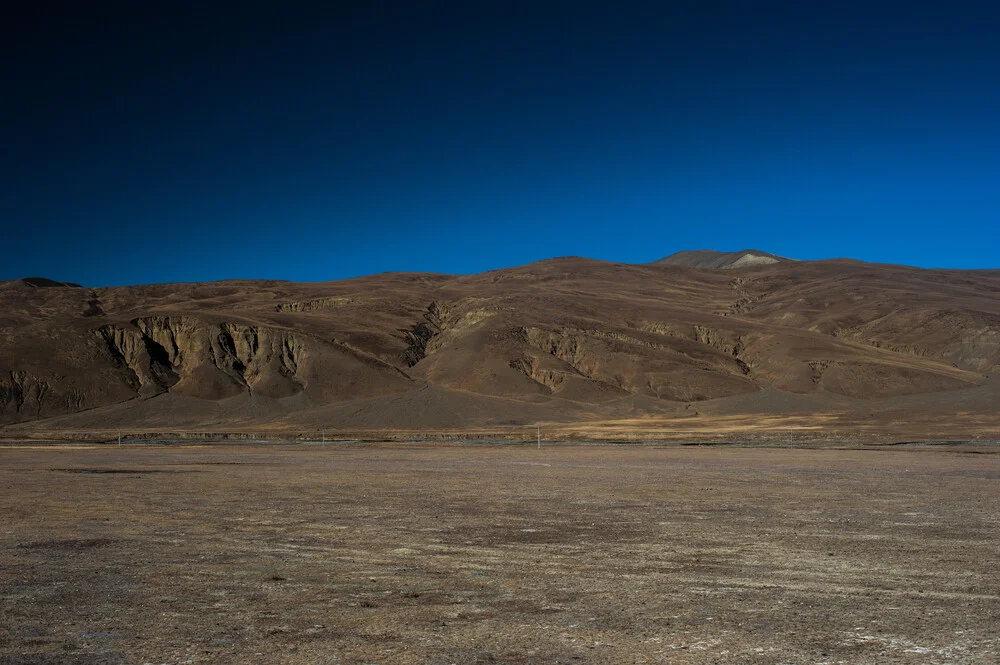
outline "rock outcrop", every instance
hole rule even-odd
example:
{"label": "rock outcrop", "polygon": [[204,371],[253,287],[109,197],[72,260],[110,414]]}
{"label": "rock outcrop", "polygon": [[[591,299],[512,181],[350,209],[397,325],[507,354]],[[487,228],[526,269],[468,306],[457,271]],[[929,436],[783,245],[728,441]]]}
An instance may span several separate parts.
{"label": "rock outcrop", "polygon": [[0,378],[0,414],[10,420],[18,420],[41,417],[43,406],[51,394],[50,383],[46,380],[25,371],[11,370],[6,377]]}
{"label": "rock outcrop", "polygon": [[170,390],[205,398],[224,398],[243,391],[273,397],[286,397],[301,391],[307,382],[299,374],[299,365],[303,362],[308,344],[296,332],[228,322],[212,324],[186,316],[139,317],[126,326],[106,325],[94,331],[107,345],[109,354],[133,373],[140,396],[149,396]]}

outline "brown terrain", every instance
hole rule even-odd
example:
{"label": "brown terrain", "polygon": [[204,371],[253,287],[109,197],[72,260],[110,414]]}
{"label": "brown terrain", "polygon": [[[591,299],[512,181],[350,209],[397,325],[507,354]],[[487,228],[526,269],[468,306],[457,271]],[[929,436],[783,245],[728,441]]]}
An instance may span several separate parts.
{"label": "brown terrain", "polygon": [[[262,664],[637,663],[771,665],[966,664],[1000,663],[1000,463],[997,366],[1000,361],[1000,271],[946,271],[839,261],[800,262],[751,252],[682,254],[648,266],[565,258],[477,275],[390,274],[319,284],[238,281],[93,289],[36,278],[0,284],[0,557],[0,665]],[[534,439],[540,431],[543,445],[458,443]],[[605,440],[645,445],[585,445]]]}
{"label": "brown terrain", "polygon": [[534,438],[536,423],[549,440],[830,442],[998,439],[1000,384],[993,375],[1000,360],[1000,271],[931,270],[844,260],[794,261],[747,249],[738,253],[684,252],[647,266],[564,258],[474,275],[386,274],[326,283],[243,281],[93,288],[35,278],[0,283],[0,435],[8,440],[47,439],[109,440],[122,430],[127,438],[221,436],[279,438]]}
{"label": "brown terrain", "polygon": [[428,445],[383,443],[326,445],[8,445],[0,448],[0,665],[236,664],[513,664],[640,663],[756,665],[990,664],[1000,662],[1000,577],[995,573],[1000,536],[1000,450],[994,445],[868,447],[864,449],[595,445]]}

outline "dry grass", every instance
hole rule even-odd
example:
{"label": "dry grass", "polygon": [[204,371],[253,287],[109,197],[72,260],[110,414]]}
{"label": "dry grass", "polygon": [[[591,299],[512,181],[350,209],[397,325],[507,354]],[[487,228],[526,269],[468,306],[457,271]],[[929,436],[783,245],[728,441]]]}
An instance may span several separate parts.
{"label": "dry grass", "polygon": [[984,663],[1000,661],[1000,582],[995,575],[1000,509],[1000,458],[997,447],[910,448],[877,451],[553,446],[219,446],[201,447],[0,448],[0,663]]}

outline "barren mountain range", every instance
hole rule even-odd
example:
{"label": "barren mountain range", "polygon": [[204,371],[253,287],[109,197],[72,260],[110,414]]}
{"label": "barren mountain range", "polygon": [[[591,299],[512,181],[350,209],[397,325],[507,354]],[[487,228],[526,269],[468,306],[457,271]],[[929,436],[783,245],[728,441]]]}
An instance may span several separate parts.
{"label": "barren mountain range", "polygon": [[933,270],[846,260],[795,261],[754,250],[739,252],[684,252],[644,266],[569,257],[472,275],[390,273],[326,283],[239,280],[92,289],[37,277],[0,283],[0,430],[3,437],[100,437],[123,428],[128,433],[277,432],[289,435],[372,436],[495,434],[517,438],[540,422],[552,439],[887,440],[997,437],[1000,389],[992,376],[1000,360],[1000,271]]}

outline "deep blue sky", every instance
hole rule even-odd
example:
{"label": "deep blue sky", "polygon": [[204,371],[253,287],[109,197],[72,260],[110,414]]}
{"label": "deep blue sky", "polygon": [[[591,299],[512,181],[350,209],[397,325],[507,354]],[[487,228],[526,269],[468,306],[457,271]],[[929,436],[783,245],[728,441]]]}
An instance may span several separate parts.
{"label": "deep blue sky", "polygon": [[323,11],[287,3],[223,5],[77,3],[101,7],[68,9],[50,5],[29,15],[5,16],[0,36],[0,217],[3,253],[0,279],[36,275],[94,285],[235,278],[326,280],[390,270],[473,272],[565,255],[644,263],[681,249],[753,247],[798,258],[841,257],[939,267],[1000,268],[1000,2],[738,2],[408,2],[333,3]]}

